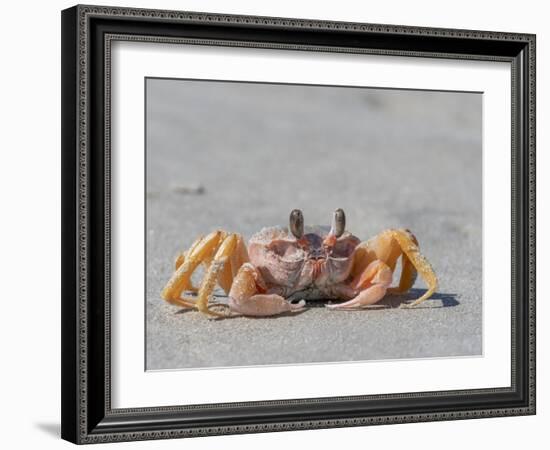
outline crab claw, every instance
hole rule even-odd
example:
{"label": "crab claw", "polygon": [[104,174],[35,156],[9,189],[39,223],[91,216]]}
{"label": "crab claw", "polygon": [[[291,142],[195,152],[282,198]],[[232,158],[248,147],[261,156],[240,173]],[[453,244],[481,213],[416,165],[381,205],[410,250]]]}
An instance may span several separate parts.
{"label": "crab claw", "polygon": [[337,304],[329,304],[325,305],[327,308],[335,310],[341,309],[342,310],[356,309],[371,305],[376,303],[384,297],[388,288],[392,281],[392,271],[385,263],[379,260],[376,260],[369,264],[366,268],[357,278],[354,283],[354,288],[359,289],[359,293],[355,297],[348,301]]}
{"label": "crab claw", "polygon": [[277,315],[287,312],[294,312],[302,310],[305,306],[305,301],[303,300],[295,304],[291,303],[280,296],[275,294],[259,294],[239,301],[231,296],[229,299],[229,306],[232,311],[247,316],[256,316],[260,317]]}
{"label": "crab claw", "polygon": [[374,304],[384,297],[385,293],[386,293],[387,285],[374,285],[365,290],[360,292],[357,296],[350,300],[346,302],[337,304],[329,304],[325,305],[327,308],[335,310],[341,309],[341,310],[362,308],[363,307]]}
{"label": "crab claw", "polygon": [[259,317],[276,315],[287,312],[295,312],[303,309],[305,305],[305,301],[301,301],[295,304],[291,303],[281,296],[274,293],[266,293],[266,287],[261,275],[257,269],[249,263],[245,263],[241,267],[234,280],[229,293],[229,308],[234,312],[247,316],[255,316]]}

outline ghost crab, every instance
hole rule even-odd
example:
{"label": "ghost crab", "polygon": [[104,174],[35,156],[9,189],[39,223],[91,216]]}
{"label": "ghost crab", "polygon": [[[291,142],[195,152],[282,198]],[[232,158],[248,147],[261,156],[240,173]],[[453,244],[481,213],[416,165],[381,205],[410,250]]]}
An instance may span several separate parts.
{"label": "ghost crab", "polygon": [[[388,293],[405,293],[413,286],[418,272],[429,288],[419,299],[401,307],[413,307],[428,299],[437,289],[437,278],[429,262],[420,252],[415,236],[407,229],[389,229],[364,242],[345,229],[345,213],[340,208],[334,212],[331,227],[305,227],[301,210],[292,210],[288,227],[273,227],[265,228],[251,237],[247,247],[241,235],[218,230],[196,240],[186,252],[179,255],[176,261],[174,273],[162,291],[162,296],[167,302],[181,307],[194,308],[210,316],[225,317],[229,315],[211,309],[210,299],[217,282],[228,295],[230,312],[248,316],[269,316],[301,310],[305,307],[305,299],[336,299],[345,301],[334,304],[325,304],[327,308],[344,310],[357,309],[377,303]],[[195,288],[191,282],[191,276],[201,263],[207,267],[199,288]],[[401,274],[398,286],[390,288],[397,261],[401,256]],[[196,298],[182,297],[184,290],[197,292]],[[298,304],[290,301],[300,297]]]}

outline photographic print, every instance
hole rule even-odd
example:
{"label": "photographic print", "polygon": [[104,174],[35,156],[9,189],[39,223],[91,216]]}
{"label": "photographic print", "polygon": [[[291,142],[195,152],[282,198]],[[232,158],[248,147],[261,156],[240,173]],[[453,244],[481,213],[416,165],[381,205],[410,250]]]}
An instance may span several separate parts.
{"label": "photographic print", "polygon": [[149,78],[145,79],[146,176],[146,370],[162,370],[471,356],[482,355],[482,93],[205,80]]}

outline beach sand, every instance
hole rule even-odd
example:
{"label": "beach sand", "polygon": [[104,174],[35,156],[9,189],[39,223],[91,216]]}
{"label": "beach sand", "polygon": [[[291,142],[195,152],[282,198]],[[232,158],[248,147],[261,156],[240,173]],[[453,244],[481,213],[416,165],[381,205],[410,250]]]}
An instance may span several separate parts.
{"label": "beach sand", "polygon": [[[461,356],[482,354],[482,171],[481,94],[431,92],[164,80],[147,80],[146,305],[146,364],[148,370]],[[198,236],[219,228],[243,234],[247,238],[264,226],[286,224],[292,208],[302,208],[307,224],[328,224],[335,208],[345,209],[348,230],[365,240],[387,228],[411,228],[439,277],[439,288],[434,296],[416,309],[398,309],[399,303],[420,296],[426,287],[419,277],[408,296],[388,297],[378,306],[363,311],[331,311],[318,304],[298,314],[262,319],[240,317],[213,321],[195,311],[186,311],[163,302],[159,293],[173,271],[173,258]]]}

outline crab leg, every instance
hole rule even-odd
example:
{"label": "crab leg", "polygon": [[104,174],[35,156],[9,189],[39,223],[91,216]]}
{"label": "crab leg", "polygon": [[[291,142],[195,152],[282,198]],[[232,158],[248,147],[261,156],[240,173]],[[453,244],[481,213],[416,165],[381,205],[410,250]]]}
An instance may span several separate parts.
{"label": "crab leg", "polygon": [[211,315],[225,317],[225,315],[216,312],[209,309],[208,306],[209,299],[215,287],[218,278],[224,266],[228,265],[230,258],[234,251],[239,237],[235,234],[229,234],[221,243],[213,258],[213,259],[206,272],[199,289],[196,304],[197,309],[202,312]]}
{"label": "crab leg", "polygon": [[208,234],[206,237],[197,239],[187,252],[179,256],[176,262],[177,268],[172,276],[162,291],[161,295],[166,301],[181,306],[193,306],[193,302],[188,300],[182,300],[180,297],[182,292],[187,289],[192,289],[191,276],[198,266],[208,258],[215,252],[219,245],[221,240],[225,237],[226,233],[220,230]]}
{"label": "crab leg", "polygon": [[226,294],[229,294],[233,281],[238,272],[238,271],[243,264],[249,261],[248,253],[243,239],[241,235],[236,235],[236,243],[234,251],[231,254],[228,261],[223,266],[219,272],[218,277],[218,284],[222,287]]}
{"label": "crab leg", "polygon": [[272,316],[286,312],[303,310],[306,301],[301,301],[296,304],[292,304],[281,296],[276,294],[267,294],[265,290],[265,284],[259,272],[249,263],[245,263],[241,267],[234,281],[229,294],[229,306],[231,310],[246,316]]}
{"label": "crab leg", "polygon": [[[189,255],[191,255],[199,243],[200,243],[204,236],[201,235],[197,238],[186,252],[183,252],[178,255],[175,261],[175,270],[177,270],[182,266]],[[184,288],[184,290],[196,292],[198,289],[192,285],[190,281]]]}
{"label": "crab leg", "polygon": [[[408,291],[413,284],[416,277],[416,270],[428,286],[428,290],[419,298],[410,304],[401,304],[402,308],[414,307],[427,299],[434,293],[437,288],[438,282],[437,277],[429,261],[421,254],[415,237],[407,230],[392,230],[393,237],[400,247],[403,253],[403,267],[399,290],[403,290]],[[414,266],[414,270],[410,266]]]}
{"label": "crab leg", "polygon": [[399,283],[398,287],[393,287],[388,289],[388,294],[403,294],[407,293],[414,284],[416,280],[417,276],[417,271],[412,263],[409,258],[404,255],[402,258],[402,263],[401,274]]}
{"label": "crab leg", "polygon": [[374,304],[383,298],[388,288],[392,281],[392,270],[383,261],[375,260],[369,264],[361,274],[353,280],[352,287],[361,291],[353,298],[346,302],[338,304],[327,304],[326,307],[333,309],[353,309]]}
{"label": "crab leg", "polygon": [[437,288],[437,278],[429,262],[420,252],[416,238],[409,230],[401,229],[391,229],[383,232],[366,242],[359,245],[356,251],[354,262],[354,270],[353,274],[355,277],[362,273],[369,264],[378,259],[385,262],[393,272],[400,255],[402,259],[402,267],[399,287],[387,289],[389,293],[405,293],[413,286],[418,272],[429,288],[420,298],[408,305],[402,305],[402,307],[416,306],[431,296]]}
{"label": "crab leg", "polygon": [[173,305],[185,308],[195,308],[195,302],[192,300],[179,297],[180,298],[171,298],[165,299],[168,303],[173,304]]}

